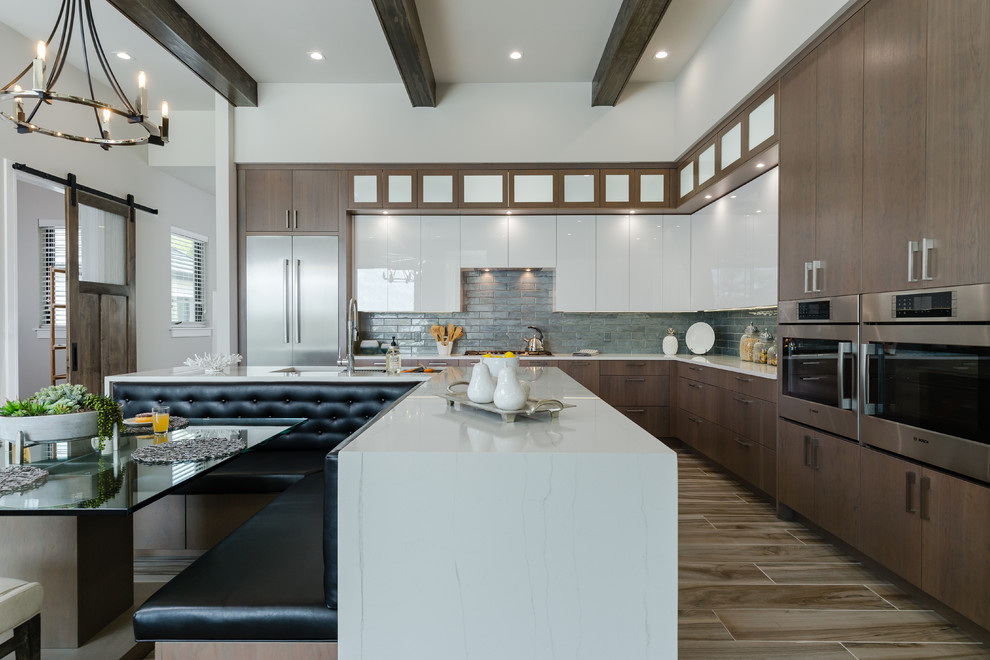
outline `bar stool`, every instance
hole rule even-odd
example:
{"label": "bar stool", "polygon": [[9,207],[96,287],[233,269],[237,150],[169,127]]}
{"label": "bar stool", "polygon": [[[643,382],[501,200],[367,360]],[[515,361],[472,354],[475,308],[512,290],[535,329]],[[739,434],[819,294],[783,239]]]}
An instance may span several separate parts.
{"label": "bar stool", "polygon": [[41,660],[41,639],[40,616],[43,592],[41,585],[35,582],[27,582],[11,578],[0,577],[0,636],[13,631],[13,637],[0,644],[0,658],[4,658],[11,653],[15,653],[16,660]]}

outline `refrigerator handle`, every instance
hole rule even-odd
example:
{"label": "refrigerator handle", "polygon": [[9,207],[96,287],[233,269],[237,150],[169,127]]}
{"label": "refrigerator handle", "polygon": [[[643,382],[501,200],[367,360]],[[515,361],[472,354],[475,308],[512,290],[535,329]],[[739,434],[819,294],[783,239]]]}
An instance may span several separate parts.
{"label": "refrigerator handle", "polygon": [[294,285],[295,297],[295,309],[296,331],[296,343],[301,343],[302,339],[301,338],[301,296],[300,292],[301,286],[301,260],[296,258],[295,279]]}
{"label": "refrigerator handle", "polygon": [[290,343],[290,316],[289,303],[290,297],[289,288],[290,284],[289,277],[289,259],[284,259],[283,264],[283,342],[287,344]]}

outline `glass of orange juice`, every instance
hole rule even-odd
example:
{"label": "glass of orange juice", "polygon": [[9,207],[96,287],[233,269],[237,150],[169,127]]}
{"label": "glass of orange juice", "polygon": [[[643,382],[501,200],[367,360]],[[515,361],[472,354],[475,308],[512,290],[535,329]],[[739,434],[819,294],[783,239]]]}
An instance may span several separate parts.
{"label": "glass of orange juice", "polygon": [[153,431],[156,433],[162,433],[167,432],[169,423],[169,406],[154,406],[152,409],[152,421]]}

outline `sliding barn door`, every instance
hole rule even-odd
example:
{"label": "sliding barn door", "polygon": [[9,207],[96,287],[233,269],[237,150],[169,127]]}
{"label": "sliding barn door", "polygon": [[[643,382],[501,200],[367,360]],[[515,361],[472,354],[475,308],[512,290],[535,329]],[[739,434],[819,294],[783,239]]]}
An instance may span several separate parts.
{"label": "sliding barn door", "polygon": [[68,323],[67,334],[67,374],[69,383],[84,385],[90,392],[102,393],[104,376],[136,371],[135,260],[135,233],[132,212],[128,206],[79,191],[66,190],[67,282]]}

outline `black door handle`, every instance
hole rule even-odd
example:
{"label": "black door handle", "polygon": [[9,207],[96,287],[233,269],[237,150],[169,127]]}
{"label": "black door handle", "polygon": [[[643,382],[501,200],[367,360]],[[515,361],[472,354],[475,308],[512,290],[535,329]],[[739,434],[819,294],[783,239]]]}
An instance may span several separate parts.
{"label": "black door handle", "polygon": [[71,371],[78,371],[78,346],[77,342],[72,342],[71,347]]}

